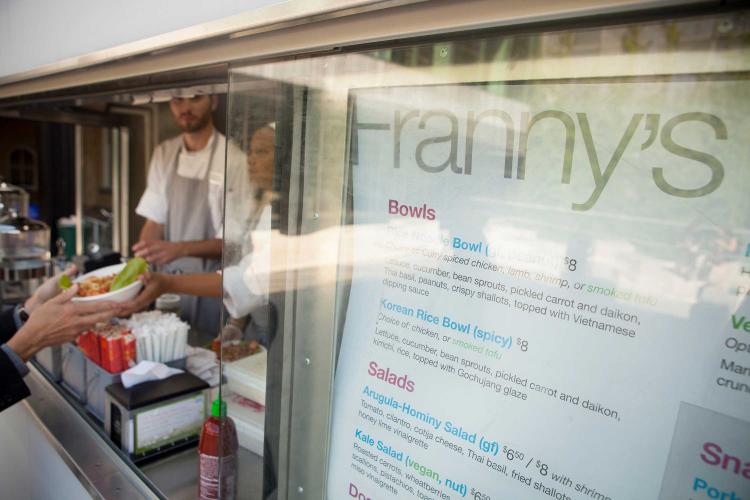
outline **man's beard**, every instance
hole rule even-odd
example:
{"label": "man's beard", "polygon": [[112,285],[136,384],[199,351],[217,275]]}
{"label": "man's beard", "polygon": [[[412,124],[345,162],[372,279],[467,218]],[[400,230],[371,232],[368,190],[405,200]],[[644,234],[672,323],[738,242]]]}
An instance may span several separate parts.
{"label": "man's beard", "polygon": [[179,125],[182,131],[190,133],[196,132],[204,129],[210,124],[211,116],[210,112],[206,112],[203,116],[199,117],[195,115],[191,115],[199,119],[191,122],[184,123],[180,122]]}

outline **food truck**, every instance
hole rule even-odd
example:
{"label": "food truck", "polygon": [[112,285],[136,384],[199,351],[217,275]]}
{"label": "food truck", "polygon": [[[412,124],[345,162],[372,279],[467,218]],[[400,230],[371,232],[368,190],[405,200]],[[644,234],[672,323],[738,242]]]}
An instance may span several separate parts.
{"label": "food truck", "polygon": [[[146,310],[87,332],[75,343],[38,353],[25,379],[32,396],[1,414],[2,486],[12,498],[196,498],[200,484],[197,436],[219,392],[237,429],[236,486],[223,498],[660,499],[744,498],[750,496],[750,212],[749,202],[750,14],[743,2],[611,0],[500,2],[483,0],[431,1],[326,0],[318,2],[265,2],[233,12],[226,1],[196,15],[113,43],[105,34],[58,59],[16,62],[0,79],[0,196],[7,209],[0,257],[3,306],[18,302],[58,269],[74,261],[83,272],[130,262],[144,219],[134,212],[146,187],[153,148],[178,134],[170,113],[170,101],[215,95],[214,125],[226,138],[224,169],[213,178],[223,193],[221,276],[223,298],[216,321],[200,327],[166,296]],[[122,373],[139,361],[159,362],[169,376],[126,389]],[[254,154],[271,158],[271,173],[256,170]]]}

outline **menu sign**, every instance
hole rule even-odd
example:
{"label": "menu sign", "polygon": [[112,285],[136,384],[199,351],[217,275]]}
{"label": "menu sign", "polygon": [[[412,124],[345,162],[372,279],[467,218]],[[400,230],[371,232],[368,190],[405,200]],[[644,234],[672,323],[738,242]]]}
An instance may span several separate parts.
{"label": "menu sign", "polygon": [[750,498],[750,197],[750,146],[747,119],[750,114],[750,83],[739,81],[620,82],[453,85],[356,90],[352,96],[353,251],[355,266],[336,378],[328,486],[328,498],[657,499]]}

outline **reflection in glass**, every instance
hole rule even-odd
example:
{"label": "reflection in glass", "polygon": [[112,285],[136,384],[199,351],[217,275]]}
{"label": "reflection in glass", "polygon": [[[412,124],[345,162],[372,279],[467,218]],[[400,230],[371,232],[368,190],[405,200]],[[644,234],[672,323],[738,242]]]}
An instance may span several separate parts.
{"label": "reflection in glass", "polygon": [[[747,15],[736,14],[510,36],[490,36],[238,67],[231,70],[230,133],[249,152],[246,184],[228,184],[224,291],[258,307],[238,328],[268,347],[264,495],[303,492],[312,496],[393,498],[473,492],[481,497],[547,498],[550,487],[573,498],[673,498],[708,491],[709,484],[690,482],[699,473],[746,494],[747,484],[699,461],[705,443],[715,441],[739,457],[750,454],[747,418],[750,410],[740,345],[746,316],[748,227],[746,119],[749,109]],[[231,293],[232,282],[245,286],[246,293]]]}

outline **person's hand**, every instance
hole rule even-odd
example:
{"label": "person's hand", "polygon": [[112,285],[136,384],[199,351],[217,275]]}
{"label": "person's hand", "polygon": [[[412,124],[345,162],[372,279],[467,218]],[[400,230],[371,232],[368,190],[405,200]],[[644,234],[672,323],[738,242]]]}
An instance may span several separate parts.
{"label": "person's hand", "polygon": [[141,257],[147,260],[150,264],[159,265],[164,265],[184,256],[184,249],[181,242],[173,242],[161,240],[151,240],[149,241],[141,241],[135,244],[132,248],[136,257]]}
{"label": "person's hand", "polygon": [[59,286],[59,280],[63,274],[67,275],[71,278],[73,278],[77,272],[77,268],[73,265],[67,269],[62,273],[59,273],[48,279],[40,286],[36,289],[32,296],[28,299],[24,305],[25,310],[30,314],[37,308],[58,295],[62,290]]}
{"label": "person's hand", "polygon": [[57,345],[72,341],[80,334],[91,328],[96,324],[108,320],[117,314],[120,308],[120,304],[112,302],[70,302],[78,290],[78,286],[74,284],[70,289],[64,291],[36,308],[22,328],[6,343],[22,360],[26,361],[38,351],[45,347]]}
{"label": "person's hand", "polygon": [[128,316],[136,312],[143,310],[156,300],[159,296],[168,291],[168,274],[145,272],[138,279],[143,282],[144,287],[140,294],[130,301],[123,303],[119,314],[122,316]]}
{"label": "person's hand", "polygon": [[235,340],[242,340],[243,336],[243,332],[237,325],[230,322],[225,325],[222,329],[220,334],[218,338],[219,342],[227,342]]}

